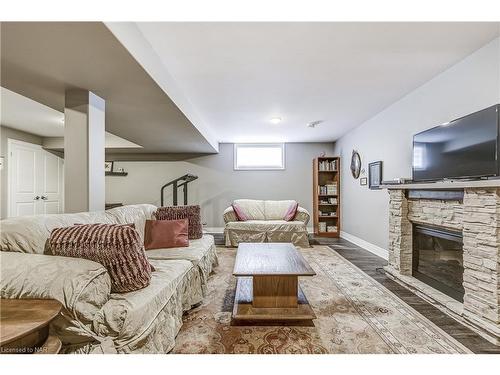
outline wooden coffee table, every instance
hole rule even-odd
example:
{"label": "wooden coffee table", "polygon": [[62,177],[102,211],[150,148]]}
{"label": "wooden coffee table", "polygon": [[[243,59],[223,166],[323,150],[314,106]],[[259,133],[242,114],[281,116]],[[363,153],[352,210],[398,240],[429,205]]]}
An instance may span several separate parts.
{"label": "wooden coffee table", "polygon": [[5,354],[54,354],[58,353],[61,347],[61,341],[55,336],[49,335],[49,324],[59,313],[62,307],[61,303],[55,300],[25,299],[0,299],[0,353]]}
{"label": "wooden coffee table", "polygon": [[316,274],[299,251],[292,244],[284,243],[241,243],[238,248],[233,274],[238,278],[233,311],[233,320],[238,321],[310,321],[316,317],[300,287],[298,280],[299,276],[312,276]]}

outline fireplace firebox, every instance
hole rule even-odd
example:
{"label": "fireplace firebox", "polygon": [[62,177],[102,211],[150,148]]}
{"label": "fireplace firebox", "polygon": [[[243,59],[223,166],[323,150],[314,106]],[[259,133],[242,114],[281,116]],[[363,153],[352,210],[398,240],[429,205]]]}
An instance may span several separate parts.
{"label": "fireplace firebox", "polygon": [[462,302],[464,298],[463,277],[464,270],[463,265],[463,238],[461,232],[425,225],[413,224],[413,244],[412,275],[419,280],[444,293],[456,300]]}

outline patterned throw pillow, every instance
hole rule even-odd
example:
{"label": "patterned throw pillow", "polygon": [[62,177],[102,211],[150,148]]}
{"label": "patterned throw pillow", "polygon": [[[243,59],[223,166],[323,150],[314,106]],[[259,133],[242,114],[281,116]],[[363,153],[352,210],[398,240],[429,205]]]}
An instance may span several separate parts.
{"label": "patterned throw pillow", "polygon": [[202,238],[203,234],[203,230],[201,221],[200,210],[200,205],[191,205],[189,206],[179,206],[159,207],[154,215],[157,220],[173,220],[188,219],[188,236],[189,240],[198,239]]}
{"label": "patterned throw pillow", "polygon": [[144,288],[149,285],[153,268],[147,259],[142,241],[137,231],[131,225],[103,224],[84,224],[52,229],[48,243],[47,250],[48,254],[88,259],[102,264],[107,270],[110,275],[112,284],[111,292],[122,293],[129,292]]}

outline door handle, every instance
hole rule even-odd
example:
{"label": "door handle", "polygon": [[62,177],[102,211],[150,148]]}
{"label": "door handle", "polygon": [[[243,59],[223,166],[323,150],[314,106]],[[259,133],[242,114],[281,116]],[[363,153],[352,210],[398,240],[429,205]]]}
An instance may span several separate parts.
{"label": "door handle", "polygon": [[47,197],[42,195],[41,198],[43,200],[47,200],[48,198]]}
{"label": "door handle", "polygon": [[34,200],[39,200],[40,198],[40,196],[36,196],[35,195]]}

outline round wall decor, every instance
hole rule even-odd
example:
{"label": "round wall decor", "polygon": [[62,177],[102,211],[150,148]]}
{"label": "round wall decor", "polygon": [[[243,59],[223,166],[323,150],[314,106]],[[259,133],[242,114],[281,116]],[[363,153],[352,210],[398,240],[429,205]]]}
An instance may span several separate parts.
{"label": "round wall decor", "polygon": [[355,179],[358,179],[360,175],[361,167],[361,159],[359,154],[357,151],[353,150],[352,152],[351,163],[350,167],[352,175]]}

